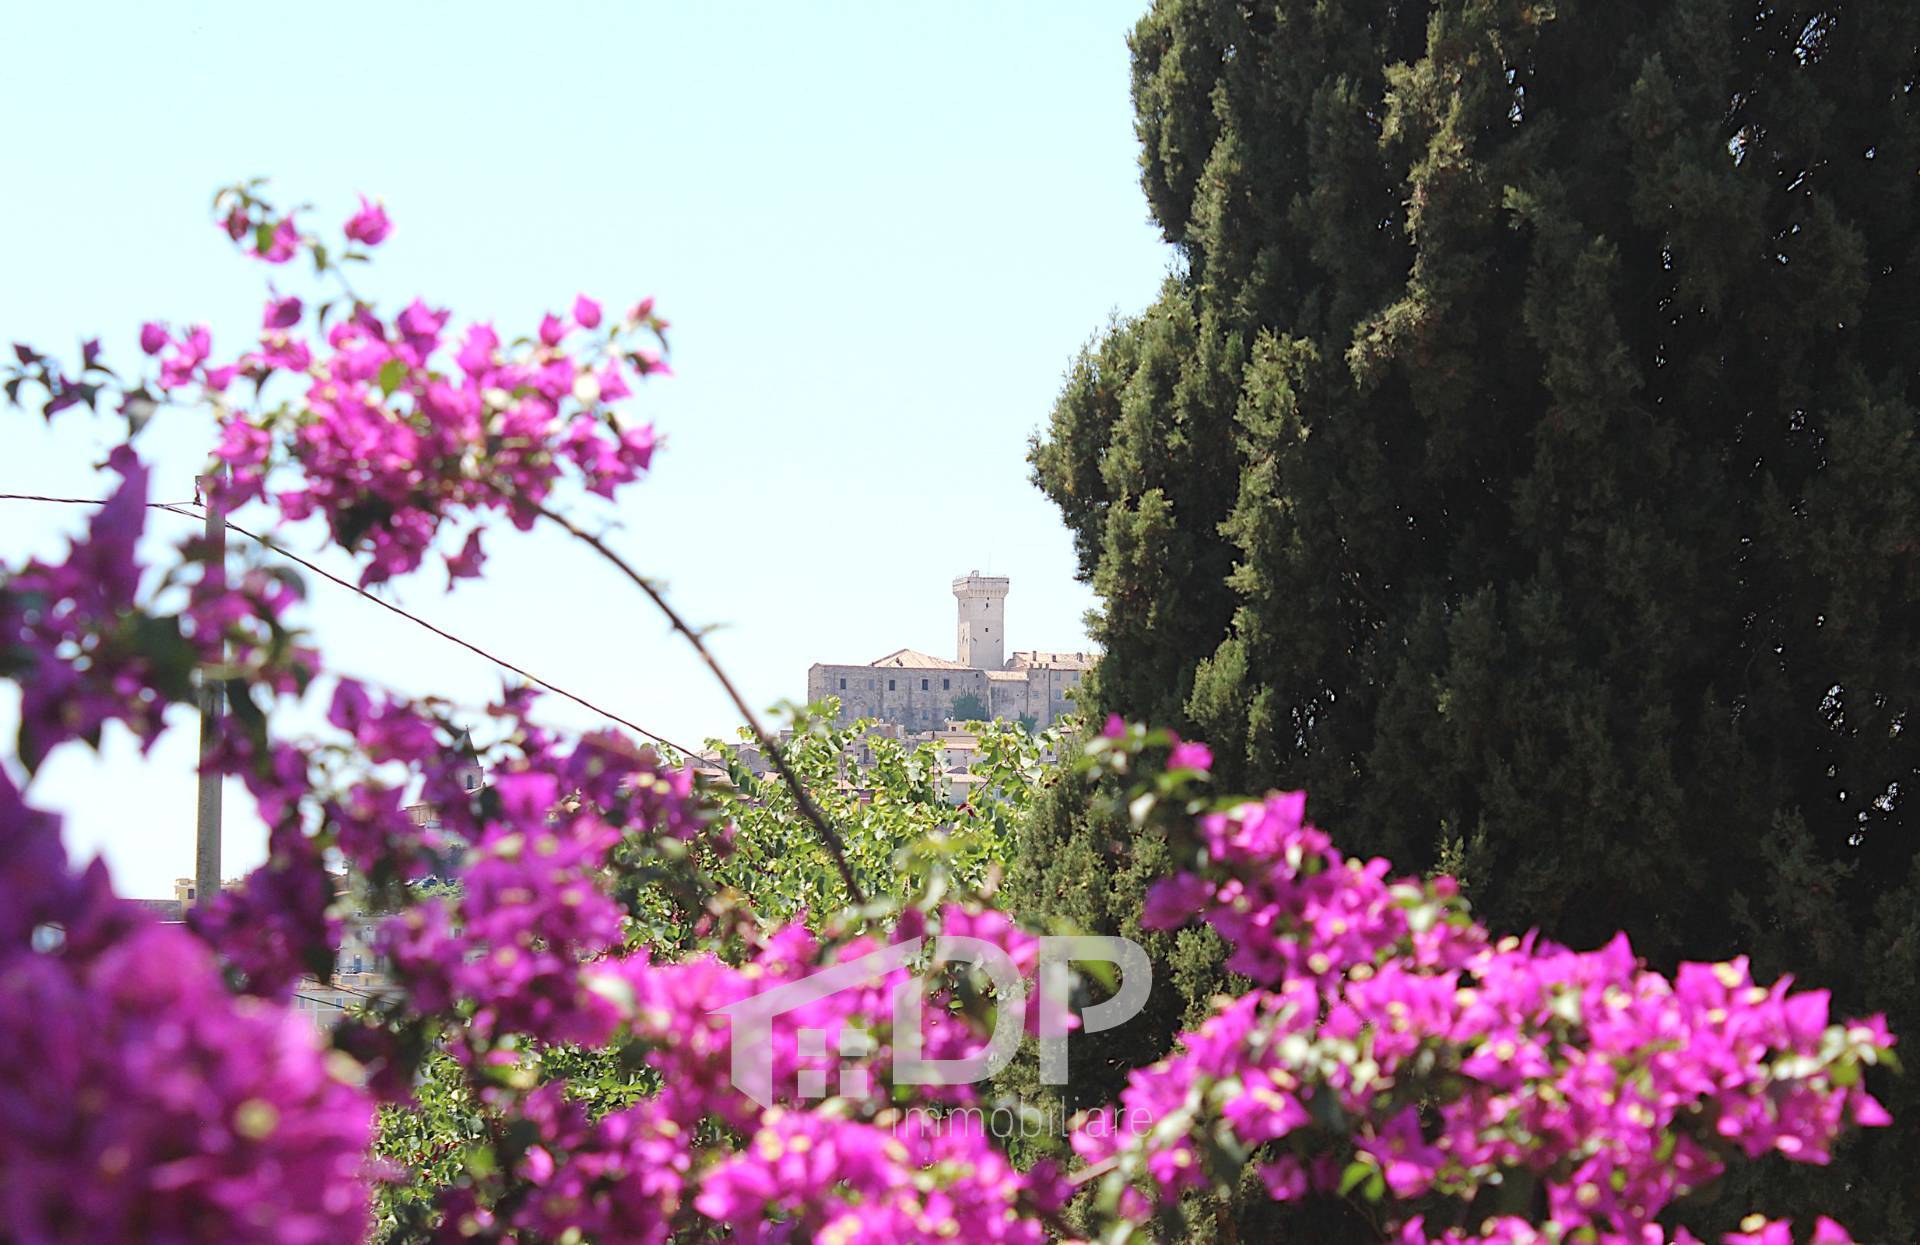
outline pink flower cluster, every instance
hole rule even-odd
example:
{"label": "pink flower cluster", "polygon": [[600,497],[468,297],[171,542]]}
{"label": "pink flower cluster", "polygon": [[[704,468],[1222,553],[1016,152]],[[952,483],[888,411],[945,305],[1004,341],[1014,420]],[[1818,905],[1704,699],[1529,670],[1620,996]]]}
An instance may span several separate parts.
{"label": "pink flower cluster", "polygon": [[663,1100],[646,1100],[591,1121],[581,1104],[565,1100],[557,1084],[528,1094],[520,1115],[537,1129],[515,1168],[528,1191],[505,1213],[485,1205],[468,1190],[451,1191],[443,1203],[447,1240],[499,1240],[512,1228],[559,1240],[576,1231],[587,1238],[655,1245],[673,1239],[702,1238],[722,1224],[733,1241],[774,1243],[805,1239],[880,1245],[960,1239],[1037,1245],[1050,1238],[1036,1211],[1049,1214],[1065,1202],[1067,1188],[1048,1167],[1022,1174],[976,1130],[940,1128],[914,1118],[891,1128],[828,1113],[773,1108],[748,1126],[741,1149],[718,1154],[672,1116]]}
{"label": "pink flower cluster", "polygon": [[[1527,1177],[1543,1187],[1549,1220],[1561,1230],[1592,1229],[1602,1241],[1659,1240],[1656,1218],[1671,1202],[1713,1180],[1731,1157],[1779,1153],[1794,1161],[1822,1163],[1845,1129],[1889,1122],[1860,1077],[1893,1043],[1881,1018],[1833,1024],[1825,992],[1756,986],[1745,962],[1685,965],[1672,980],[1640,967],[1623,935],[1595,952],[1576,953],[1532,936],[1493,941],[1467,917],[1450,881],[1389,880],[1385,861],[1345,860],[1304,817],[1304,796],[1294,792],[1199,818],[1197,830],[1209,869],[1158,883],[1149,896],[1147,923],[1170,928],[1200,912],[1234,947],[1228,966],[1265,986],[1227,1004],[1168,1058],[1133,1075],[1121,1099],[1131,1118],[1158,1122],[1145,1141],[1100,1126],[1075,1137],[1081,1156],[1142,1177],[1165,1198],[1221,1180],[1220,1123],[1235,1155],[1266,1154],[1261,1171],[1274,1198],[1290,1200],[1369,1186],[1400,1204],[1437,1195],[1467,1203],[1488,1184]],[[1533,1239],[1511,1225],[1488,1229],[1487,1240]],[[1151,1204],[1131,1187],[1125,1196],[1134,1214]]]}
{"label": "pink flower cluster", "polygon": [[[823,946],[803,924],[793,924],[764,939],[751,960],[736,968],[710,956],[660,964],[644,953],[606,961],[588,970],[589,988],[617,1005],[613,1018],[634,1035],[657,1045],[647,1056],[663,1077],[662,1096],[686,1122],[712,1116],[750,1128],[757,1108],[730,1081],[731,1020],[720,1009],[801,980],[825,968],[853,962],[884,946],[869,934]],[[904,967],[891,969],[783,1011],[772,1028],[772,1085],[777,1098],[790,1103],[827,1093],[880,1109],[893,1100],[886,1072],[891,1067],[894,1000],[898,991],[921,989],[923,980],[935,980],[924,1009],[922,1035],[926,1059],[960,1059],[978,1054],[986,1039],[966,1014],[947,1010],[954,997],[940,965],[923,958],[918,975]],[[1030,979],[1037,967],[1037,942],[996,912],[973,913],[950,904],[936,917],[943,932],[988,940],[1006,950],[1017,968]],[[926,1086],[929,1099],[971,1101],[971,1085]],[[893,931],[896,939],[920,932],[915,921]],[[802,1031],[820,1035],[814,1048],[801,1041]],[[1029,995],[1028,1020],[1037,1014],[1037,1001]],[[804,1092],[810,1079],[823,1088]]]}
{"label": "pink flower cluster", "polygon": [[134,553],[145,522],[146,468],[123,446],[109,460],[123,481],[90,521],[88,539],[75,545],[63,564],[31,563],[14,573],[0,589],[0,668],[21,686],[20,757],[32,769],[54,746],[71,739],[96,740],[106,722],[121,721],[149,744],[162,728],[161,714],[187,672],[167,669],[122,624],[132,610],[141,575]]}
{"label": "pink flower cluster", "polygon": [[803,1113],[774,1109],[767,1113],[744,1147],[704,1175],[696,1205],[703,1214],[734,1229],[732,1239],[762,1245],[799,1239],[882,1245],[898,1242],[967,1241],[1038,1245],[1050,1238],[1044,1218],[1066,1201],[1069,1190],[1047,1164],[1023,1174],[978,1130],[946,1129],[913,1116],[900,1128],[883,1128],[819,1112]]}
{"label": "pink flower cluster", "polygon": [[595,1000],[580,980],[579,965],[617,946],[622,912],[596,879],[620,833],[595,815],[562,814],[549,819],[561,794],[554,776],[523,771],[501,776],[493,787],[502,804],[502,819],[484,831],[462,875],[463,893],[457,903],[437,897],[391,918],[385,941],[396,971],[406,980],[425,1010],[442,1010],[454,999],[472,1004],[471,1039],[482,1042],[503,1033],[524,1033],[546,1041],[594,1043],[608,1026],[594,1024]]}
{"label": "pink flower cluster", "polygon": [[[479,813],[469,792],[441,790],[441,832],[465,847],[458,898],[440,896],[415,904],[389,918],[383,929],[383,945],[422,1013],[441,1012],[458,1004],[468,1010],[465,1043],[481,1050],[501,1035],[521,1034],[549,1042],[604,1043],[615,1023],[607,1001],[582,978],[581,967],[621,948],[625,912],[607,889],[609,855],[630,836],[688,841],[701,829],[690,771],[662,766],[650,751],[633,749],[611,734],[590,735],[565,748],[536,733],[524,739],[525,760],[495,774]],[[358,867],[377,872],[376,850],[409,852],[406,838],[382,842],[343,821],[341,838]],[[340,719],[391,726],[407,719],[390,708],[378,719],[358,709]],[[394,803],[387,801],[378,824],[388,825]],[[429,738],[411,744],[420,751],[436,746]]]}
{"label": "pink flower cluster", "polygon": [[[142,348],[160,357],[159,389],[223,394],[237,375],[254,381],[264,398],[257,412],[221,404],[222,438],[216,454],[232,471],[221,500],[231,507],[268,495],[274,468],[292,464],[302,478],[273,497],[288,520],[321,514],[341,547],[368,554],[362,582],[375,583],[418,568],[445,528],[488,512],[500,513],[529,528],[567,470],[588,490],[607,497],[648,470],[657,443],[651,425],[623,421],[614,405],[632,394],[632,378],[670,371],[642,336],[658,340],[666,327],[647,299],[610,324],[597,301],[580,295],[566,317],[547,315],[532,338],[508,343],[486,322],[452,333],[449,312],[417,299],[388,321],[362,301],[328,324],[328,304],[309,312],[300,298],[274,296],[266,305],[259,345],[233,362],[215,363],[204,325],[176,334],[158,322],[142,329]],[[248,199],[229,214],[226,230],[259,258],[282,263],[306,245],[324,266],[325,248],[301,237],[291,222]],[[375,246],[391,229],[383,208],[364,201],[344,231],[349,239]],[[454,579],[478,574],[485,556],[481,534],[475,529],[443,561]],[[301,388],[297,396],[269,406],[263,396],[275,376],[286,376]]]}
{"label": "pink flower cluster", "polygon": [[221,1241],[308,1245],[360,1239],[367,1229],[366,1150],[371,1140],[372,1102],[321,1054],[308,1022],[288,1011],[227,993],[205,947],[184,931],[159,925],[113,897],[99,865],[77,878],[67,872],[55,820],[27,807],[0,771],[0,966],[0,1059],[12,1071],[0,1093],[0,1231],[9,1240],[113,1243],[134,1240]]}
{"label": "pink flower cluster", "polygon": [[31,563],[10,575],[0,587],[0,671],[21,686],[20,757],[30,770],[57,744],[77,739],[96,743],[105,724],[120,721],[147,745],[159,734],[166,705],[191,697],[194,668],[211,661],[239,669],[252,682],[275,691],[291,691],[312,674],[313,654],[290,639],[278,620],[297,595],[286,579],[255,570],[231,579],[223,567],[202,563],[188,580],[186,605],[175,614],[153,613],[140,606],[142,569],[134,556],[147,519],[147,471],[129,447],[121,446],[107,460],[122,480],[92,518],[86,535],[60,564]]}
{"label": "pink flower cluster", "polygon": [[[1497,1216],[1489,1220],[1479,1233],[1469,1234],[1453,1228],[1430,1230],[1423,1216],[1414,1216],[1403,1225],[1398,1238],[1402,1245],[1559,1245],[1568,1238],[1553,1226],[1542,1228],[1516,1216]],[[1723,1245],[1796,1245],[1791,1223],[1785,1220],[1768,1220],[1761,1216],[1748,1216],[1740,1230],[1722,1236]],[[1839,1223],[1827,1216],[1817,1216],[1807,1239],[1808,1245],[1852,1245],[1853,1237]],[[1652,1226],[1631,1240],[1636,1245],[1702,1245],[1697,1236],[1683,1226],[1675,1228],[1671,1236]]]}
{"label": "pink flower cluster", "polygon": [[[763,940],[747,962],[733,966],[709,954],[660,963],[645,952],[594,954],[611,939],[607,927],[582,928],[580,912],[605,915],[598,899],[580,892],[601,846],[593,831],[562,830],[547,788],[532,784],[504,803],[521,804],[523,822],[544,805],[553,845],[544,851],[532,839],[475,860],[459,905],[417,907],[396,921],[394,962],[410,985],[414,1006],[473,1011],[453,1050],[478,1068],[517,1060],[509,1033],[597,1046],[637,1040],[661,1087],[655,1096],[593,1124],[550,1085],[514,1102],[495,1092],[495,1108],[539,1125],[539,1136],[513,1174],[532,1189],[522,1198],[449,1190],[442,1212],[491,1240],[516,1227],[557,1236],[569,1225],[650,1242],[703,1215],[742,1240],[787,1240],[795,1230],[854,1242],[948,1240],[957,1226],[983,1240],[1037,1242],[1047,1238],[1040,1217],[1064,1204],[1070,1191],[1050,1166],[1021,1174],[981,1129],[942,1129],[916,1117],[889,1118],[899,1088],[888,1084],[895,992],[922,986],[905,967],[892,968],[787,1010],[776,1019],[769,1053],[778,1104],[764,1111],[733,1084],[733,1022],[722,1009],[883,948],[865,935],[826,946],[797,923]],[[946,989],[929,998],[923,1029],[925,1055],[938,1060],[974,1055],[985,1039]],[[999,915],[949,908],[939,914],[940,929],[1003,941],[1016,963],[1031,972],[1038,944]],[[969,1087],[930,1087],[913,1101],[970,1098]],[[740,1149],[716,1138],[715,1123],[748,1139]]]}
{"label": "pink flower cluster", "polygon": [[[1062,1206],[1071,1192],[1050,1165],[1018,1172],[979,1125],[949,1129],[922,1117],[892,1113],[893,1095],[884,1081],[894,990],[920,988],[904,970],[890,971],[781,1015],[771,1051],[781,1103],[763,1111],[731,1084],[730,1020],[717,1010],[879,948],[872,938],[853,939],[830,953],[797,924],[767,939],[748,963],[734,968],[710,956],[661,965],[643,954],[606,958],[583,972],[608,1027],[596,1040],[612,1039],[614,1025],[641,1042],[662,1086],[657,1095],[588,1126],[580,1106],[562,1102],[556,1085],[535,1090],[517,1110],[540,1129],[515,1173],[533,1189],[504,1220],[483,1202],[453,1192],[445,1203],[447,1215],[489,1232],[519,1226],[557,1237],[569,1226],[623,1240],[663,1241],[674,1228],[724,1227],[732,1239],[768,1242],[805,1239],[875,1242],[946,1241],[959,1232],[974,1240],[1036,1244],[1048,1238],[1042,1218]],[[963,1019],[934,1008],[928,1014],[926,1049],[936,1059],[973,1054],[981,1041]],[[862,1057],[824,1054],[850,1049],[841,1039],[850,1029],[868,1037]],[[746,1138],[738,1148],[714,1140],[715,1121]],[[952,928],[982,925],[954,908]],[[811,1072],[830,1098],[803,1092]],[[824,1039],[810,1050],[802,1035],[808,1030]]]}
{"label": "pink flower cluster", "polygon": [[[536,1126],[538,1141],[527,1148],[517,1172],[530,1190],[510,1219],[510,1226],[555,1241],[576,1233],[588,1239],[659,1245],[669,1240],[677,1221],[687,1220],[688,1185],[694,1157],[694,1135],[667,1116],[656,1101],[643,1101],[590,1122],[584,1105],[564,1099],[561,1085],[553,1082],[528,1096],[521,1117]],[[469,1211],[476,1226],[492,1226],[492,1211],[475,1204]]]}
{"label": "pink flower cluster", "polygon": [[271,831],[269,861],[249,874],[238,889],[225,890],[191,912],[192,929],[220,953],[227,966],[241,975],[248,993],[283,1000],[303,973],[324,979],[332,972],[334,955],[340,940],[341,922],[334,910],[336,880],[326,868],[319,842],[289,823]]}

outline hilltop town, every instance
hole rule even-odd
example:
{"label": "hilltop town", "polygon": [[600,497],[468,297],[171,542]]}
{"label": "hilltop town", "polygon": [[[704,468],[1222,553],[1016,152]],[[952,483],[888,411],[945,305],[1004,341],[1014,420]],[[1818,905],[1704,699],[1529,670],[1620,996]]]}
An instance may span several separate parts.
{"label": "hilltop town", "polygon": [[1009,576],[983,576],[976,569],[952,581],[957,607],[955,658],[947,659],[904,647],[864,664],[815,664],[808,669],[806,698],[810,704],[838,698],[842,723],[866,718],[893,724],[909,732],[928,732],[949,722],[990,719],[1021,722],[1041,730],[1072,709],[1071,694],[1094,664],[1095,655],[1086,651],[1006,650],[1005,606],[1011,583]]}

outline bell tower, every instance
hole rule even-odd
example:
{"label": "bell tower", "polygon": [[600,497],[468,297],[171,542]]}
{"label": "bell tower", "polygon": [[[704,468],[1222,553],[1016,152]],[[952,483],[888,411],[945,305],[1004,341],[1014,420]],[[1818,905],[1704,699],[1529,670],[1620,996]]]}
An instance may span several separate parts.
{"label": "bell tower", "polygon": [[1004,618],[1006,597],[1010,589],[1010,578],[983,576],[976,570],[952,581],[952,590],[957,600],[957,660],[964,666],[975,669],[1002,670],[1005,664]]}

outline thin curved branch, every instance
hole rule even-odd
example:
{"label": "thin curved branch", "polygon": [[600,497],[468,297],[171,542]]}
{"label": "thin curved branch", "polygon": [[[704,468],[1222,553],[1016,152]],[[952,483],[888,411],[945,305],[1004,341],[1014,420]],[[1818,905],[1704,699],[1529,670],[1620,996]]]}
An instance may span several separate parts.
{"label": "thin curved branch", "polygon": [[854,905],[866,903],[864,893],[853,874],[843,841],[789,765],[782,749],[767,731],[699,635],[666,600],[661,592],[601,539],[546,506],[535,503],[534,510],[592,548],[636,585],[666,617],[672,627],[690,643],[730,698],[763,751],[790,791],[831,857]]}

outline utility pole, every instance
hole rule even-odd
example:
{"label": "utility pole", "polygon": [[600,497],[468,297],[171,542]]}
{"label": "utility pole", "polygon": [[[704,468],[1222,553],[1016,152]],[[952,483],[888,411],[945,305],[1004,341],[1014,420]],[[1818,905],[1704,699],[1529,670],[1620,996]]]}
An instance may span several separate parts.
{"label": "utility pole", "polygon": [[[206,764],[219,736],[219,727],[224,708],[223,682],[211,668],[203,668],[199,696],[201,718],[196,835],[195,904],[208,903],[221,891],[221,855],[223,775]],[[226,548],[226,524],[215,500],[216,474],[199,475],[195,481],[206,519],[205,538],[208,546],[209,570],[217,566],[224,572]],[[224,641],[220,652],[224,663]]]}

